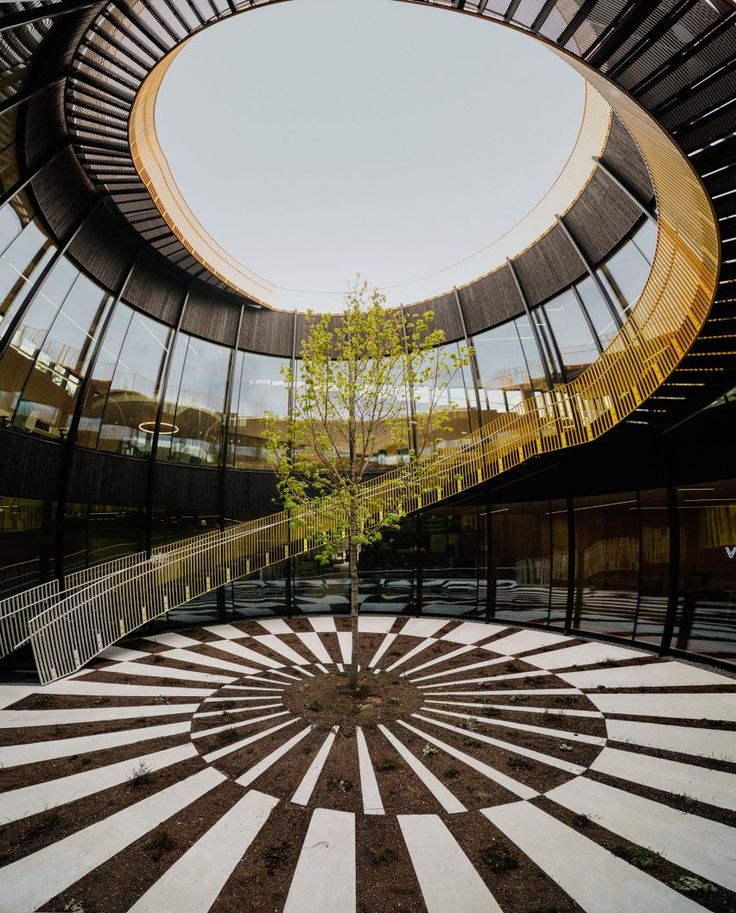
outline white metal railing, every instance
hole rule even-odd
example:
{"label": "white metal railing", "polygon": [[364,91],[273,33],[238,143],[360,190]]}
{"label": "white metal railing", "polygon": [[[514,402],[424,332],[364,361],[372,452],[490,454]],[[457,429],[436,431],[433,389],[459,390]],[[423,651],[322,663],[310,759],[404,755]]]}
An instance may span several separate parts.
{"label": "white metal railing", "polygon": [[0,601],[0,656],[6,656],[27,642],[30,636],[29,629],[30,620],[48,609],[59,597],[59,584],[57,580],[51,580]]}

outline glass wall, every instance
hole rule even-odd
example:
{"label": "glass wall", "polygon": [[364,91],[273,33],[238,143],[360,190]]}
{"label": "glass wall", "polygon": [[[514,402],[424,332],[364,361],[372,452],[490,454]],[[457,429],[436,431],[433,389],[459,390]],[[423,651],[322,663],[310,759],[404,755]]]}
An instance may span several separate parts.
{"label": "glass wall", "polygon": [[545,303],[543,309],[559,348],[566,380],[572,380],[597,358],[601,349],[600,341],[594,335],[585,313],[580,299],[571,289]]}
{"label": "glass wall", "polygon": [[550,539],[551,531],[550,506],[548,501],[536,501],[519,504],[494,504],[491,509],[491,550],[494,587],[494,617],[522,622],[546,623],[550,605]]}
{"label": "glass wall", "polygon": [[198,465],[219,465],[225,419],[224,415],[231,351],[225,347],[180,333],[177,339],[171,359],[167,387],[159,430],[157,458]]}
{"label": "glass wall", "polygon": [[51,578],[54,571],[55,510],[55,504],[49,501],[0,496],[0,600]]}
{"label": "glass wall", "polygon": [[502,325],[488,330],[473,337],[472,342],[478,367],[481,407],[486,421],[517,406],[523,398],[531,395],[532,389],[530,378],[520,340],[516,321],[510,321]]}
{"label": "glass wall", "polygon": [[233,468],[264,469],[268,467],[265,450],[263,416],[268,412],[276,416],[288,416],[289,391],[281,370],[289,365],[288,359],[247,352],[237,351],[229,414],[229,441],[227,465]]}
{"label": "glass wall", "polygon": [[672,646],[677,648],[724,659],[736,659],[736,480],[728,480],[683,487],[678,490],[678,504],[680,519],[680,597]]}

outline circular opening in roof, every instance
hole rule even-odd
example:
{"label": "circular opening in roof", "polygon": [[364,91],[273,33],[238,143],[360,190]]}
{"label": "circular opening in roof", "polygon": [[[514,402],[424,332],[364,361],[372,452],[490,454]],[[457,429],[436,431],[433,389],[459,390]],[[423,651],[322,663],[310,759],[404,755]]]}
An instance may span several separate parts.
{"label": "circular opening in roof", "polygon": [[206,231],[234,258],[276,286],[275,305],[284,308],[338,310],[343,288],[356,272],[385,290],[391,304],[429,297],[472,279],[496,265],[488,248],[532,210],[564,168],[578,137],[585,104],[585,81],[543,45],[505,28],[480,26],[469,17],[440,15],[437,11],[388,0],[298,0],[234,17],[196,35],[169,66],[156,102],[156,129],[161,147],[183,199]]}

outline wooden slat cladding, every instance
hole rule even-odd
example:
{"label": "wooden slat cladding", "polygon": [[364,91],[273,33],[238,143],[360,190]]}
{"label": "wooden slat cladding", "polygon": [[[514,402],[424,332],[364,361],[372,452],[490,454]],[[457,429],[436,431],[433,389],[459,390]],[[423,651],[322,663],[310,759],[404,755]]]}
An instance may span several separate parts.
{"label": "wooden slat cladding", "polygon": [[157,462],[151,504],[154,507],[164,506],[172,510],[201,511],[220,513],[220,488],[221,472],[215,467],[206,467],[179,466],[173,463]]}
{"label": "wooden slat cladding", "polygon": [[126,290],[125,300],[147,313],[168,324],[175,325],[185,292],[185,285],[171,275],[163,259],[152,256],[140,257]]}
{"label": "wooden slat cladding", "polygon": [[509,268],[505,266],[473,283],[458,290],[468,331],[470,335],[524,313],[524,309]]}
{"label": "wooden slat cladding", "polygon": [[145,505],[146,480],[148,468],[148,460],[120,456],[75,447],[72,458],[72,462],[66,495],[67,501],[74,502],[112,504],[124,504],[130,506],[141,506]]}
{"label": "wooden slat cladding", "polygon": [[614,116],[608,142],[601,160],[611,169],[642,202],[649,202],[654,194],[650,178],[648,172],[637,147],[630,135],[618,118]]}
{"label": "wooden slat cladding", "polygon": [[55,499],[57,494],[62,448],[59,443],[24,434],[0,430],[0,477],[3,481],[2,494],[23,497],[46,499]]}
{"label": "wooden slat cladding", "polygon": [[70,148],[66,149],[41,171],[31,184],[31,189],[37,201],[43,200],[42,215],[54,236],[64,240],[90,209],[96,197],[88,184],[85,176]]}
{"label": "wooden slat cladding", "polygon": [[115,216],[105,206],[100,206],[90,215],[69,249],[69,254],[81,267],[94,276],[108,289],[119,288],[142,242],[131,232],[123,233]]}
{"label": "wooden slat cladding", "polygon": [[581,196],[565,217],[565,222],[579,244],[589,262],[597,263],[604,258],[630,231],[641,215],[641,210],[633,203],[598,169],[589,186],[587,192]]}
{"label": "wooden slat cladding", "polygon": [[190,294],[182,325],[182,331],[231,347],[235,345],[240,311],[240,306],[235,296],[218,294],[202,283],[194,283],[190,290]]}
{"label": "wooden slat cladding", "polygon": [[529,249],[513,261],[522,287],[529,305],[533,306],[549,298],[584,275],[585,269],[563,229],[556,225],[552,230]]}
{"label": "wooden slat cladding", "polygon": [[274,310],[253,310],[249,309],[244,312],[239,343],[241,348],[252,351],[287,357],[291,357],[294,320],[293,312]]}

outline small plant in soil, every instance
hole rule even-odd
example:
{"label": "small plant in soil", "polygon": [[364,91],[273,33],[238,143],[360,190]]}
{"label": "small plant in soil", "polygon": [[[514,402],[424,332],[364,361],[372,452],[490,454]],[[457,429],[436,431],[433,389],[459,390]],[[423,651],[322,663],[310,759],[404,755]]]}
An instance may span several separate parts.
{"label": "small plant in soil", "polygon": [[134,769],[129,779],[130,785],[134,787],[141,787],[149,785],[152,781],[152,773],[151,768],[147,765],[145,761],[141,761]]}
{"label": "small plant in soil", "polygon": [[93,762],[90,756],[86,754],[78,756],[78,759],[80,766],[87,766]]}
{"label": "small plant in soil", "polygon": [[425,757],[430,757],[434,755],[438,754],[438,749],[434,747],[429,744],[425,744],[422,749],[422,755]]}
{"label": "small plant in soil", "polygon": [[534,770],[534,765],[522,757],[512,756],[507,761],[507,766],[513,770]]}
{"label": "small plant in soil", "polygon": [[582,828],[587,828],[591,823],[590,819],[587,815],[583,814],[575,814],[572,820],[575,827]]}
{"label": "small plant in soil", "polygon": [[486,847],[480,850],[480,859],[490,870],[493,874],[502,875],[517,868],[519,864],[518,861],[509,848],[508,845],[500,841],[494,841],[492,845]]}
{"label": "small plant in soil", "polygon": [[373,862],[377,865],[391,863],[395,857],[394,853],[391,849],[384,847],[373,851]]}
{"label": "small plant in soil", "polygon": [[684,893],[703,894],[701,895],[718,893],[718,888],[714,885],[691,875],[683,875],[671,882],[671,886],[676,890]]}
{"label": "small plant in soil", "polygon": [[61,820],[58,814],[54,813],[50,813],[39,819],[37,823],[25,834],[21,841],[23,843],[31,843],[47,832],[55,830],[60,825]]}
{"label": "small plant in soil", "polygon": [[144,846],[151,859],[157,861],[176,848],[177,844],[175,840],[167,830],[161,830]]}
{"label": "small plant in soil", "polygon": [[452,767],[447,769],[443,772],[443,776],[447,779],[457,779],[460,775],[460,771],[456,768]]}
{"label": "small plant in soil", "polygon": [[388,771],[398,769],[399,766],[397,758],[390,756],[384,756],[376,765],[377,771]]}
{"label": "small plant in soil", "polygon": [[46,705],[50,703],[52,699],[50,695],[45,693],[39,693],[33,695],[33,699],[35,704],[42,705]]}
{"label": "small plant in soil", "polygon": [[310,700],[305,706],[305,708],[313,712],[319,712],[322,710],[322,706],[320,702],[316,700]]}
{"label": "small plant in soil", "polygon": [[230,723],[236,721],[236,716],[232,713],[228,711],[223,711],[220,716],[223,723]]}
{"label": "small plant in soil", "polygon": [[462,745],[469,747],[478,748],[482,747],[480,742],[474,739],[468,737],[464,737],[462,741]]}
{"label": "small plant in soil", "polygon": [[563,751],[570,752],[574,751],[574,746],[570,745],[566,743],[562,742],[558,746],[559,749]]}
{"label": "small plant in soil", "polygon": [[99,696],[95,701],[96,704],[105,704],[109,703],[109,697],[103,696]]}
{"label": "small plant in soil", "polygon": [[232,729],[227,729],[229,730],[224,730],[217,734],[217,737],[220,742],[225,744],[234,741],[238,736],[237,730]]}
{"label": "small plant in soil", "polygon": [[287,841],[283,841],[279,844],[275,844],[268,847],[264,852],[265,865],[269,876],[274,876],[278,868],[282,866],[287,861],[290,850],[290,843]]}
{"label": "small plant in soil", "polygon": [[152,664],[159,664],[163,662],[163,657],[159,654],[154,654],[151,659]]}
{"label": "small plant in soil", "polygon": [[656,867],[661,860],[659,855],[647,849],[635,846],[619,845],[613,849],[613,854],[642,870],[647,870]]}
{"label": "small plant in soil", "polygon": [[352,783],[348,781],[341,778],[334,778],[329,781],[330,787],[344,793],[350,792],[352,789]]}
{"label": "small plant in soil", "polygon": [[94,908],[89,901],[83,901],[72,898],[63,908],[63,913],[94,913]]}

